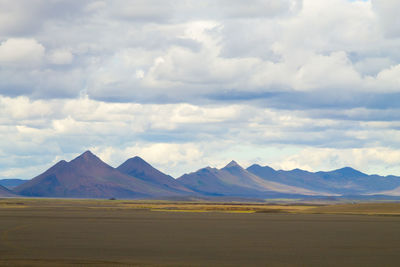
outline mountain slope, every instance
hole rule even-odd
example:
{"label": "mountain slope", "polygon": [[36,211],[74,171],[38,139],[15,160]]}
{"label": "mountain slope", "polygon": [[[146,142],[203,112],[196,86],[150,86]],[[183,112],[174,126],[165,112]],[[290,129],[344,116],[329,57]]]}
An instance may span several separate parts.
{"label": "mountain slope", "polygon": [[0,197],[15,197],[18,196],[11,191],[5,187],[0,185]]}
{"label": "mountain slope", "polygon": [[376,175],[368,175],[349,167],[339,169],[327,172],[318,172],[314,173],[297,169],[289,171],[275,170],[267,166],[263,167],[259,165],[255,164],[246,169],[250,172],[260,177],[265,180],[272,181],[288,185],[305,188],[310,190],[328,192],[328,193],[346,195],[354,195],[369,194],[380,191],[391,190],[400,185],[400,178],[393,176],[384,177]]}
{"label": "mountain slope", "polygon": [[152,166],[141,158],[137,156],[127,160],[117,168],[120,172],[140,179],[146,182],[148,182],[166,189],[182,194],[193,194],[194,192],[181,184],[176,180],[172,177],[163,173]]}
{"label": "mountain slope", "polygon": [[214,196],[239,196],[243,197],[248,196],[255,196],[253,197],[263,196],[262,192],[258,190],[250,189],[243,187],[224,181],[221,177],[220,170],[214,168],[206,167],[192,173],[186,174],[177,179],[178,181],[187,187],[193,190],[202,194]]}
{"label": "mountain slope", "polygon": [[253,198],[293,198],[308,196],[320,196],[367,197],[373,195],[400,196],[400,177],[392,176],[383,177],[376,175],[368,175],[348,167],[328,172],[310,172],[298,169],[289,171],[275,170],[267,166],[253,165],[248,168],[244,169],[234,161],[219,169],[207,167],[192,173],[186,174],[176,180],[172,177],[161,172],[139,157],[135,157],[127,160],[116,169],[101,161],[98,157],[88,151],[69,162],[60,161],[42,174],[16,187],[12,191],[0,186],[0,197],[13,196],[13,192],[25,196],[49,197],[98,198],[163,198],[197,196],[221,196]]}
{"label": "mountain slope", "polygon": [[300,195],[326,195],[322,192],[317,192],[298,187],[287,185],[265,180],[249,172],[238,165],[235,161],[232,161],[222,169],[209,168],[209,167],[201,169],[196,172],[184,175],[178,179],[178,181],[193,190],[204,194],[217,195],[247,196],[248,197],[264,197],[268,194],[274,193]]}
{"label": "mountain slope", "polygon": [[[232,162],[220,170],[224,173],[223,177],[227,177],[229,176],[224,174],[228,173],[234,177],[237,177],[236,184],[240,185],[244,187],[248,187],[258,189],[258,191],[261,187],[263,191],[272,191],[276,192],[293,194],[312,195],[326,195],[326,193],[309,190],[299,187],[284,184],[272,181],[268,181],[263,179],[244,169],[235,162],[233,160]],[[232,181],[232,178],[229,179]]]}
{"label": "mountain slope", "polygon": [[400,196],[400,186],[398,187],[397,187],[391,190],[389,190],[377,192],[370,194],[371,195],[377,195],[394,196]]}
{"label": "mountain slope", "polygon": [[107,198],[111,197],[126,198],[140,198],[166,196],[171,195],[171,192],[157,187],[140,179],[126,175],[113,168],[102,161],[96,156],[89,151],[87,151],[70,162],[61,161],[42,174],[23,184],[15,188],[14,192],[27,196],[54,197],[98,198]]}

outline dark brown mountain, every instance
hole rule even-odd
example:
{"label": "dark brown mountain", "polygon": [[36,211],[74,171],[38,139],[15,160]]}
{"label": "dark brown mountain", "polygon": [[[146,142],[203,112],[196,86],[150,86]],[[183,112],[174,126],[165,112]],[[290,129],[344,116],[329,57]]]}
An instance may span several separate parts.
{"label": "dark brown mountain", "polygon": [[25,196],[52,197],[96,198],[109,198],[113,197],[120,198],[138,198],[161,197],[174,195],[175,193],[140,179],[124,174],[100,160],[100,159],[89,151],[87,151],[70,162],[61,161],[42,174],[23,184],[15,188],[15,192]]}
{"label": "dark brown mountain", "polygon": [[141,158],[137,156],[127,160],[117,168],[120,172],[153,184],[180,194],[193,194],[194,192],[184,186],[171,176],[167,175],[156,169],[148,163]]}
{"label": "dark brown mountain", "polygon": [[0,197],[15,197],[18,195],[16,195],[8,189],[5,187],[0,185]]}

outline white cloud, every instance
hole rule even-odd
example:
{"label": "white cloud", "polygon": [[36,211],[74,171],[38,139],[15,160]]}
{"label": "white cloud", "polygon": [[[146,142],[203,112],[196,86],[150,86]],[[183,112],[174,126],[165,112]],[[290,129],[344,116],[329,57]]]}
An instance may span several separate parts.
{"label": "white cloud", "polygon": [[123,148],[116,148],[104,146],[102,147],[92,147],[91,149],[103,160],[116,167],[129,158],[136,156],[140,156],[155,167],[169,174],[176,176],[176,177],[181,175],[183,170],[189,166],[197,165],[197,163],[202,162],[203,154],[198,144],[188,143],[181,144],[177,143],[155,143],[157,144],[145,143],[140,144],[139,143]]}
{"label": "white cloud", "polygon": [[[10,98],[0,96],[0,132],[3,138],[0,142],[0,159],[4,164],[0,171],[8,175],[7,169],[11,169],[27,178],[34,176],[31,172],[25,171],[36,166],[45,166],[56,158],[70,159],[87,149],[91,149],[107,162],[116,166],[126,159],[138,155],[163,170],[175,176],[209,165],[219,168],[232,159],[237,159],[240,163],[248,165],[252,163],[270,164],[274,167],[287,169],[299,167],[311,170],[338,168],[344,165],[351,165],[365,171],[372,171],[400,173],[396,168],[400,160],[395,152],[400,142],[400,135],[397,129],[400,124],[396,121],[375,121],[355,122],[340,118],[341,112],[333,113],[338,116],[335,120],[331,114],[320,114],[320,118],[311,118],[309,112],[294,112],[270,109],[244,104],[233,104],[225,106],[213,105],[203,106],[179,103],[175,104],[155,104],[111,103],[96,101],[86,97],[68,100],[31,100],[25,97]],[[366,110],[346,110],[346,116],[363,116]],[[283,148],[291,148],[284,153],[278,152]],[[397,109],[390,112],[396,114]],[[45,152],[46,156],[38,156]]]}
{"label": "white cloud", "polygon": [[[33,166],[46,166],[60,157],[70,159],[86,149],[93,148],[106,160],[116,164],[128,157],[138,154],[176,176],[206,165],[223,166],[229,160],[238,158],[241,163],[268,162],[287,168],[301,167],[315,169],[353,165],[365,170],[400,173],[394,165],[399,162],[395,149],[399,149],[400,57],[398,31],[397,1],[291,0],[253,1],[251,5],[241,0],[173,1],[66,1],[23,0],[19,1],[0,0],[0,160],[0,175],[32,177]],[[385,153],[395,160],[390,161]]]}
{"label": "white cloud", "polygon": [[326,56],[319,55],[311,56],[307,62],[302,66],[300,68],[296,74],[296,76],[294,88],[301,90],[310,90],[331,88],[336,89],[344,88],[353,90],[361,85],[361,78],[358,72],[354,68],[344,52],[340,51],[341,52],[336,52]]}
{"label": "white cloud", "polygon": [[31,101],[26,97],[8,98],[10,97],[0,97],[0,109],[3,116],[8,118],[12,120],[19,120],[40,119],[46,117],[50,117],[54,115],[53,109],[54,107],[51,102],[47,102],[42,100]]}
{"label": "white cloud", "polygon": [[0,44],[0,65],[22,67],[39,65],[42,62],[45,51],[44,46],[39,43],[34,39],[20,38],[10,38]]}
{"label": "white cloud", "polygon": [[[395,90],[393,84],[385,78],[371,82],[371,77],[400,62],[397,40],[385,38],[380,31],[374,5],[367,1],[336,0],[325,3],[314,1],[258,1],[249,6],[240,1],[213,1],[201,3],[178,1],[173,4],[162,1],[133,1],[128,5],[123,1],[87,1],[82,4],[72,4],[62,1],[46,6],[39,0],[31,16],[41,18],[40,27],[33,31],[29,38],[10,38],[3,42],[4,48],[17,49],[7,43],[16,40],[37,44],[29,54],[33,62],[40,62],[45,55],[48,64],[34,66],[27,64],[23,70],[0,70],[0,77],[9,77],[0,86],[0,92],[6,95],[26,95],[43,98],[76,97],[79,91],[84,90],[93,98],[110,101],[152,101],[185,102],[238,92],[258,93],[286,91],[338,90],[351,93],[366,89],[378,92]],[[2,62],[14,62],[21,53],[8,53],[3,53]],[[12,16],[19,17],[26,10],[18,4]],[[49,13],[55,11],[59,16]],[[44,46],[48,52],[44,55]]]}
{"label": "white cloud", "polygon": [[393,91],[399,91],[400,89],[400,64],[399,64],[383,70],[377,74],[376,79],[376,83],[375,87],[380,87],[384,90]]}
{"label": "white cloud", "polygon": [[70,51],[63,49],[60,49],[52,51],[48,54],[48,60],[51,64],[60,65],[70,64],[71,63],[73,59],[73,55]]}

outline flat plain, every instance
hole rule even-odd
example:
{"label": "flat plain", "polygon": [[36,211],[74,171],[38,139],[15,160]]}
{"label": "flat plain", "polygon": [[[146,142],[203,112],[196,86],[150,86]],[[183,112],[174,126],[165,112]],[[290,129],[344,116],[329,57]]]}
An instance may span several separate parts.
{"label": "flat plain", "polygon": [[375,203],[332,205],[277,205],[258,203],[222,203],[200,202],[81,200],[40,199],[2,199],[0,203],[0,266],[68,266],[72,265],[85,266],[161,266],[398,266],[400,257],[400,204],[390,203]]}

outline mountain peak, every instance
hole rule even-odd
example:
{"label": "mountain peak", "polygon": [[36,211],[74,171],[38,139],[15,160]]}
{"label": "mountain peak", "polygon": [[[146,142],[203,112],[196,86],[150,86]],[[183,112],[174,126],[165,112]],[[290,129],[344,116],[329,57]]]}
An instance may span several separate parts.
{"label": "mountain peak", "polygon": [[275,169],[272,168],[266,165],[267,166],[262,166],[258,164],[254,164],[252,165],[245,170],[247,170],[257,175],[262,174],[260,173],[264,174],[260,176],[262,176],[266,174],[270,175],[276,172]]}
{"label": "mountain peak", "polygon": [[153,168],[150,164],[140,157],[139,156],[135,156],[135,157],[130,158],[118,167],[120,169],[126,169],[124,170],[130,169],[134,169],[138,168],[142,169],[144,168],[149,169],[153,169]]}
{"label": "mountain peak", "polygon": [[353,168],[349,167],[343,167],[343,168],[335,170],[336,171],[332,171],[334,172],[341,173],[339,174],[350,176],[367,176],[367,175]]}
{"label": "mountain peak", "polygon": [[118,167],[117,166],[117,170],[125,174],[142,180],[154,184],[161,185],[163,189],[171,190],[178,193],[178,194],[182,193],[187,194],[192,191],[183,186],[172,177],[167,175],[155,168],[151,165],[141,158],[137,156],[134,157],[127,160]]}
{"label": "mountain peak", "polygon": [[147,162],[138,156],[137,156],[130,158],[120,165],[117,169],[122,172],[129,175],[139,178],[148,178],[148,176],[167,176],[156,169],[151,165]]}
{"label": "mountain peak", "polygon": [[91,157],[96,156],[89,150],[86,151],[79,156],[87,157]]}
{"label": "mountain peak", "polygon": [[90,151],[88,150],[86,151],[71,161],[72,162],[88,162],[99,163],[99,162],[103,163],[100,158],[99,158],[94,154]]}
{"label": "mountain peak", "polygon": [[227,164],[224,168],[239,167],[241,166],[235,161],[233,160]]}
{"label": "mountain peak", "polygon": [[256,163],[254,164],[253,164],[247,168],[262,168],[262,166]]}
{"label": "mountain peak", "polygon": [[138,156],[134,156],[133,158],[129,159],[129,160],[137,162],[146,163],[148,164],[145,160]]}

